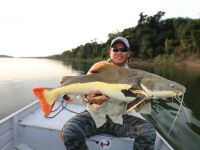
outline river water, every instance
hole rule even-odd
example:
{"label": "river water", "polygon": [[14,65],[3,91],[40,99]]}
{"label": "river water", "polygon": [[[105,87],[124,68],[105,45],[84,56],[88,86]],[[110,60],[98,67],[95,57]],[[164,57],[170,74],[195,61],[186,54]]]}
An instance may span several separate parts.
{"label": "river water", "polygon": [[[61,77],[65,75],[77,75],[86,73],[89,68],[92,64],[74,62],[70,63],[55,60],[43,59],[17,58],[0,58],[0,119],[4,118],[14,112],[32,102],[36,100],[32,93],[32,88],[41,86],[48,87],[54,87],[59,86],[59,82]],[[178,103],[174,100],[164,100],[152,101],[152,106],[153,112],[149,115],[143,116],[152,122],[157,129],[168,141],[175,149],[180,150],[198,150],[200,146],[200,70],[188,68],[181,68],[157,67],[152,67],[130,66],[136,68],[141,69],[158,74],[167,78],[175,81],[184,85],[187,89],[184,100],[188,114],[189,113],[191,123],[189,122],[184,110],[181,109],[180,113],[170,134],[168,134],[179,107]]]}

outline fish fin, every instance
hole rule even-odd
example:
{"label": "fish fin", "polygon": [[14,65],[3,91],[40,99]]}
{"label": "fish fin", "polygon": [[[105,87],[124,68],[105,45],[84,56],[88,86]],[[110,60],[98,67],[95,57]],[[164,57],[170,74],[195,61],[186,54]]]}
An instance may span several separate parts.
{"label": "fish fin", "polygon": [[129,89],[122,89],[121,91],[124,95],[126,97],[136,97],[138,93],[135,93]]}
{"label": "fish fin", "polygon": [[139,97],[132,101],[127,104],[127,111],[129,112],[133,110],[134,109],[145,100],[145,96],[140,96],[142,97]]}
{"label": "fish fin", "polygon": [[87,72],[92,73],[99,73],[100,72],[107,67],[110,67],[117,66],[113,64],[106,61],[101,61],[96,63],[89,69],[89,71]]}
{"label": "fish fin", "polygon": [[42,109],[42,110],[44,113],[45,117],[46,117],[50,114],[55,103],[54,101],[53,104],[49,104],[46,99],[44,95],[44,91],[48,89],[42,88],[34,88],[33,91],[34,94],[38,99],[40,103],[40,105]]}
{"label": "fish fin", "polygon": [[62,84],[63,84],[67,81],[75,77],[76,76],[63,76],[60,82]]}
{"label": "fish fin", "polygon": [[142,114],[150,114],[152,110],[151,106],[151,102],[149,101],[147,102],[145,104],[145,102],[141,104],[136,108],[138,110],[136,111]]}

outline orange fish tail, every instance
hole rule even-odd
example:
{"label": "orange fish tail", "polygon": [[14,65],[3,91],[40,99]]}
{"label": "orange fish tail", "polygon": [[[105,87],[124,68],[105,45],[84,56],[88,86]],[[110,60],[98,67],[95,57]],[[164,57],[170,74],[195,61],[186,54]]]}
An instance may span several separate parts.
{"label": "orange fish tail", "polygon": [[38,99],[40,103],[40,105],[42,109],[42,110],[44,113],[45,117],[47,117],[51,112],[54,105],[54,103],[51,105],[47,103],[47,101],[44,96],[44,90],[47,90],[44,88],[34,88],[33,91],[34,94]]}

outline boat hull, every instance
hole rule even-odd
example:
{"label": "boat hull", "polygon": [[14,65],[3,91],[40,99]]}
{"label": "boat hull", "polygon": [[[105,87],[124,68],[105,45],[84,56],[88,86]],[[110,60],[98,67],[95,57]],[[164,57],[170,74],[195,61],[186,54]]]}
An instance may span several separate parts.
{"label": "boat hull", "polygon": [[[60,138],[60,134],[63,126],[65,122],[75,115],[77,115],[73,113],[65,110],[63,110],[60,114],[55,117],[51,119],[43,117],[43,113],[40,107],[38,102],[35,102],[23,108],[17,112],[4,119],[0,121],[0,150],[12,150],[16,149],[25,150],[53,150],[57,149],[62,150],[66,150],[63,142]],[[105,149],[110,150],[122,150],[120,149],[132,150],[134,142],[134,139],[121,137],[115,137],[108,135],[97,135],[85,140],[90,150],[101,150]],[[158,132],[157,136],[154,150],[174,150],[162,137]],[[79,100],[72,104],[68,104],[67,108],[76,112],[80,112],[85,110],[85,105],[80,104]],[[58,103],[55,105],[59,105],[59,101]]]}

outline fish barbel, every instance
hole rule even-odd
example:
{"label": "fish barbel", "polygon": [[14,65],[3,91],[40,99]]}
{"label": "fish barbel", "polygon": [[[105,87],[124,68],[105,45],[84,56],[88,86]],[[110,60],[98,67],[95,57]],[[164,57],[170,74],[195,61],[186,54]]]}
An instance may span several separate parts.
{"label": "fish barbel", "polygon": [[45,116],[48,116],[51,111],[54,104],[58,97],[63,94],[84,95],[98,91],[102,93],[119,101],[123,101],[127,103],[127,110],[129,111],[135,108],[140,104],[146,100],[151,99],[167,98],[178,97],[183,96],[186,90],[184,86],[175,82],[164,78],[158,75],[144,71],[135,69],[129,69],[117,66],[112,64],[105,61],[102,61],[92,66],[90,70],[89,70],[92,74],[77,76],[70,76],[66,79],[62,85],[56,88],[34,88],[33,92],[40,102],[40,104]]}

